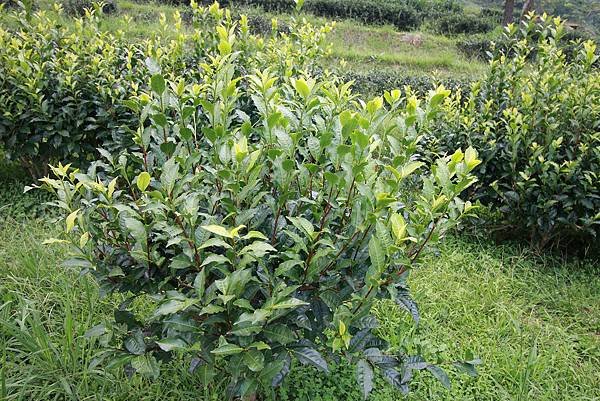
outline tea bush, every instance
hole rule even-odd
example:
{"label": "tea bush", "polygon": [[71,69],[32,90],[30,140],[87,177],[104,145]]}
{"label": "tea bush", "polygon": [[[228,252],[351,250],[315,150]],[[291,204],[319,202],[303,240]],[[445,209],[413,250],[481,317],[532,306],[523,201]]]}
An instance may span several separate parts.
{"label": "tea bush", "polygon": [[[471,94],[462,100],[459,94],[446,104],[446,112],[437,135],[443,149],[450,151],[454,146],[472,145],[481,152],[483,164],[477,173],[481,183],[476,188],[481,201],[498,208],[503,217],[502,226],[514,235],[520,232],[540,247],[558,245],[565,247],[586,246],[597,246],[600,215],[600,72],[592,67],[598,60],[595,43],[588,41],[577,45],[573,61],[569,62],[560,44],[565,26],[557,19],[550,21],[542,17],[540,25],[529,19],[521,28],[509,26],[506,36],[510,57],[498,52],[491,63],[491,69],[487,77],[474,85]],[[531,41],[531,36],[537,37],[537,43]]]}
{"label": "tea bush", "polygon": [[[304,4],[304,10],[316,15],[331,18],[351,18],[366,24],[388,24],[393,25],[400,29],[407,30],[417,28],[426,20],[434,20],[448,14],[460,14],[463,10],[459,2],[452,0],[393,0],[389,1],[369,0],[307,0]],[[247,5],[258,6],[270,11],[289,11],[294,5],[294,0],[224,0],[222,4],[233,5]]]}
{"label": "tea bush", "polygon": [[120,125],[131,125],[135,116],[119,103],[136,93],[142,80],[143,59],[138,58],[139,47],[126,43],[123,39],[100,31],[95,23],[93,14],[74,24],[72,30],[51,19],[43,12],[39,12],[30,20],[19,14],[19,35],[0,28],[0,107],[2,111],[0,118],[0,143],[5,147],[8,157],[21,161],[31,174],[38,177],[44,175],[46,164],[68,158],[73,161],[82,162],[109,138],[121,131]]}
{"label": "tea bush", "polygon": [[[423,102],[413,96],[403,98],[400,91],[391,91],[366,103],[352,96],[349,87],[330,76],[317,80],[304,73],[267,68],[270,53],[256,52],[256,59],[261,68],[239,77],[235,73],[245,54],[234,50],[239,34],[220,25],[216,29],[219,40],[214,53],[202,64],[200,81],[169,80],[159,73],[151,77],[151,92],[140,94],[127,103],[140,119],[132,147],[113,154],[102,150],[104,158],[92,164],[86,173],[61,165],[52,168],[55,178],[42,178],[44,187],[57,195],[55,206],[66,214],[65,239],[73,246],[73,258],[67,263],[94,274],[103,293],[124,292],[132,297],[115,312],[114,319],[91,329],[88,336],[99,337],[105,349],[91,365],[120,366],[154,378],[160,374],[160,361],[168,361],[175,352],[194,355],[190,366],[208,386],[215,380],[229,379],[228,396],[254,398],[257,393],[268,393],[286,377],[294,359],[328,373],[328,360],[343,357],[353,363],[364,398],[371,392],[376,369],[394,386],[407,393],[414,372],[426,369],[449,387],[448,377],[439,365],[401,351],[391,353],[373,331],[378,324],[370,309],[376,299],[393,298],[418,322],[418,311],[405,282],[411,269],[419,264],[426,250],[473,208],[458,196],[476,181],[470,172],[480,163],[472,147],[426,165],[416,152],[424,129],[450,91],[439,87]],[[153,311],[135,314],[132,305],[139,296],[152,303]],[[455,363],[456,367],[472,374],[478,359]],[[247,98],[256,112],[247,114]]]}
{"label": "tea bush", "polygon": [[[374,0],[308,0],[304,6],[304,10],[316,15],[332,18],[352,18],[367,24],[391,24],[406,29],[411,29],[419,26],[419,17],[417,13],[413,8],[409,7],[403,2],[398,1],[386,2],[385,3]],[[289,11],[294,5],[294,0],[245,0],[239,1],[231,0],[227,0],[222,3],[229,5],[234,5],[241,4],[246,5],[259,6],[270,11]]]}
{"label": "tea bush", "polygon": [[391,71],[373,70],[359,73],[353,72],[347,72],[341,75],[345,81],[353,81],[353,89],[362,94],[369,95],[374,95],[397,88],[403,88],[409,86],[414,93],[420,96],[425,96],[429,91],[434,89],[441,84],[453,92],[459,90],[466,94],[470,89],[471,82],[458,79],[437,79],[427,76],[409,76]]}
{"label": "tea bush", "polygon": [[[487,61],[491,59],[494,52],[502,52],[506,55],[514,56],[514,52],[511,49],[510,41],[504,36],[495,37],[491,38],[486,35],[477,35],[457,42],[457,48],[469,57],[476,58]],[[583,31],[569,30],[564,32],[563,36],[558,44],[563,50],[568,61],[577,60],[578,47],[578,43],[588,40],[593,40],[593,37]],[[535,46],[539,39],[539,32],[530,32],[528,36],[532,46]],[[533,58],[536,53],[536,49],[531,49],[528,58]],[[600,63],[597,60],[593,65],[595,69],[600,67]],[[599,54],[599,50],[595,51]]]}
{"label": "tea bush", "polygon": [[482,7],[480,12],[483,17],[492,21],[496,24],[499,25],[502,23],[503,19],[503,10],[499,8]]}
{"label": "tea bush", "polygon": [[[93,10],[95,6],[94,1],[90,0],[63,0],[62,3],[64,9],[67,14],[71,15],[80,16],[84,16],[88,10]],[[111,14],[117,12],[117,4],[115,0],[104,0],[103,2],[96,5],[101,8],[103,13],[107,14]]]}
{"label": "tea bush", "polygon": [[434,31],[440,34],[448,35],[463,34],[477,34],[492,31],[497,24],[493,19],[486,18],[481,15],[457,14],[449,14],[441,17],[432,22],[432,26]]}
{"label": "tea bush", "polygon": [[[0,146],[4,147],[9,158],[20,161],[33,177],[47,174],[45,167],[50,163],[68,160],[81,167],[98,157],[96,148],[117,149],[128,146],[125,133],[136,126],[137,117],[125,106],[125,101],[145,88],[151,73],[162,69],[164,75],[199,78],[198,67],[221,43],[213,28],[221,24],[232,32],[244,30],[243,37],[233,44],[233,51],[242,52],[235,74],[240,77],[259,63],[254,55],[259,49],[263,54],[260,62],[267,62],[284,75],[297,70],[311,71],[311,66],[327,50],[323,45],[325,35],[332,27],[328,25],[318,28],[299,20],[293,22],[287,33],[278,34],[276,30],[267,38],[252,36],[247,29],[247,19],[235,25],[229,12],[214,6],[207,8],[192,4],[190,30],[183,30],[180,15],[176,12],[173,23],[168,23],[165,17],[161,17],[162,29],[156,37],[131,43],[119,34],[111,34],[99,29],[101,9],[93,10],[73,24],[64,24],[42,12],[35,13],[31,19],[23,13],[17,14],[18,34],[0,27]],[[167,31],[177,39],[169,41],[165,39]]]}

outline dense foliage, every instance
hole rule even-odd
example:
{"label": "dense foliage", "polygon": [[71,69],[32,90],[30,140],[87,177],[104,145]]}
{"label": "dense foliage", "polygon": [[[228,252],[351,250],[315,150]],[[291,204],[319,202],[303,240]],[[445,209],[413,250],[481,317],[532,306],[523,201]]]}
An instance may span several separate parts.
{"label": "dense foliage", "polygon": [[[75,252],[70,263],[94,274],[104,292],[125,292],[133,296],[115,312],[115,320],[92,329],[89,336],[100,336],[107,349],[92,363],[124,367],[155,378],[159,373],[159,360],[168,360],[175,351],[195,354],[190,369],[199,373],[208,385],[216,375],[230,377],[229,396],[249,397],[279,384],[290,370],[292,358],[327,372],[329,355],[343,356],[353,363],[365,398],[373,388],[374,370],[379,370],[390,383],[406,393],[414,371],[428,370],[448,387],[448,377],[439,366],[401,349],[388,354],[388,346],[373,333],[378,324],[370,312],[375,299],[393,298],[418,321],[418,311],[405,283],[409,271],[419,263],[426,249],[473,207],[457,197],[476,180],[469,172],[480,163],[473,148],[439,159],[431,166],[419,160],[416,150],[422,137],[418,133],[435,114],[449,91],[438,87],[423,104],[415,97],[403,98],[397,90],[365,103],[354,98],[347,84],[337,84],[334,78],[319,80],[288,68],[278,72],[277,65],[241,76],[237,73],[245,53],[234,51],[239,38],[249,33],[243,19],[238,26],[223,18],[216,28],[219,41],[201,66],[201,79],[168,81],[160,72],[151,76],[151,92],[138,95],[126,104],[139,115],[139,128],[133,134],[135,145],[112,154],[102,149],[104,159],[96,162],[85,173],[60,165],[52,168],[56,178],[43,178],[44,186],[58,196],[55,206],[67,214],[65,236]],[[130,302],[143,295],[154,302],[154,310],[148,315],[134,314]],[[269,65],[271,48],[254,52],[256,66]],[[477,360],[456,363],[457,367],[472,373]]]}
{"label": "dense foliage", "polygon": [[366,95],[374,95],[397,88],[401,88],[410,87],[410,91],[420,96],[425,96],[431,90],[433,90],[440,85],[442,85],[453,92],[460,90],[463,94],[469,92],[470,88],[471,82],[457,79],[445,78],[447,79],[438,79],[424,75],[422,76],[409,76],[392,71],[378,70],[373,70],[365,72],[357,73],[348,71],[343,76],[344,80],[353,83],[353,89],[359,93]]}
{"label": "dense foliage", "polygon": [[[462,100],[459,94],[446,104],[446,114],[441,122],[438,138],[443,147],[449,150],[456,146],[473,145],[482,153],[483,167],[477,171],[481,182],[476,191],[483,202],[498,207],[503,216],[504,228],[524,234],[540,247],[553,244],[569,246],[574,240],[581,245],[596,246],[600,215],[600,73],[591,66],[597,61],[596,46],[591,40],[579,44],[573,61],[569,62],[559,43],[565,29],[559,20],[547,21],[542,17],[540,25],[531,20],[523,24],[521,29],[511,25],[507,30],[510,58],[498,52],[492,61],[490,73],[480,82],[474,85],[471,94]],[[530,36],[538,37],[537,43],[531,43]],[[535,50],[533,58],[530,53]]]}
{"label": "dense foliage", "polygon": [[68,158],[74,162],[86,160],[91,153],[107,139],[121,132],[121,125],[131,125],[133,115],[122,106],[121,102],[136,93],[143,78],[143,58],[139,58],[139,47],[126,43],[122,38],[100,32],[92,15],[68,28],[39,11],[32,20],[19,13],[20,28],[17,35],[5,29],[0,29],[0,139],[9,157],[21,161],[35,177],[43,175],[48,162],[54,162]]}
{"label": "dense foliage", "polygon": [[[191,28],[183,29],[180,14],[175,14],[175,24],[169,24],[162,18],[162,31],[156,37],[131,43],[119,34],[112,34],[99,29],[101,9],[89,10],[86,17],[76,20],[74,24],[64,24],[43,12],[35,13],[32,17],[20,12],[16,17],[19,29],[14,32],[0,27],[0,146],[4,146],[7,157],[21,162],[33,176],[45,176],[47,164],[68,160],[78,165],[84,165],[98,156],[96,149],[102,147],[111,150],[128,146],[126,131],[136,127],[137,118],[124,102],[145,87],[152,72],[161,69],[166,76],[199,77],[198,65],[220,44],[219,34],[213,29],[222,22],[228,31],[235,28],[229,12],[214,7],[210,10],[192,5]],[[323,45],[324,36],[332,27],[315,28],[301,21],[293,21],[293,26],[302,24],[302,28],[278,38],[277,27],[272,27],[271,34],[264,38],[251,35],[245,19],[240,25],[244,35],[232,44],[233,50],[242,52],[235,74],[239,76],[266,61],[283,74],[307,68],[327,50]],[[255,60],[254,49],[263,48],[263,59]],[[177,39],[170,41],[164,39],[167,31]]]}
{"label": "dense foliage", "polygon": [[[491,38],[486,35],[476,35],[457,42],[457,48],[470,57],[488,61],[492,58],[494,53],[501,52],[508,56],[513,57],[515,54],[513,50],[511,40],[504,35]],[[567,61],[577,61],[577,56],[580,42],[591,40],[594,38],[583,31],[568,29],[564,33],[557,45],[563,50]],[[535,59],[537,43],[540,39],[540,32],[533,31],[528,34],[531,46],[532,46],[528,55],[528,59]],[[600,63],[598,60],[593,64],[594,68],[600,68]],[[599,54],[600,50],[595,50]]]}
{"label": "dense foliage", "polygon": [[[566,19],[570,22],[582,26],[582,29],[590,30],[597,35],[600,34],[600,3],[596,0],[538,0],[541,11],[553,15]],[[476,4],[493,9],[497,9],[501,13],[500,7],[503,5],[504,1],[492,0],[470,0]],[[524,4],[524,0],[515,0],[514,15],[515,19],[519,18]]]}
{"label": "dense foliage", "polygon": [[[461,3],[455,0],[393,0],[389,1],[369,0],[305,0],[304,10],[316,15],[331,18],[351,18],[366,24],[389,24],[403,30],[415,29],[425,22],[429,22],[434,28],[445,34],[486,32],[492,29],[494,25],[487,16],[465,16]],[[294,4],[294,0],[224,0],[222,4],[233,5],[249,5],[258,6],[271,11],[288,11]]]}
{"label": "dense foliage", "polygon": [[464,14],[449,14],[437,18],[433,24],[433,30],[438,33],[447,35],[460,34],[475,34],[488,32],[492,30],[497,26],[497,22],[490,18],[484,18],[480,15]]}
{"label": "dense foliage", "polygon": [[63,0],[62,3],[65,12],[71,15],[78,16],[84,16],[88,10],[92,10],[96,7],[101,7],[103,13],[107,14],[111,14],[117,12],[117,4],[116,0],[103,0],[101,4],[97,4],[92,0]]}

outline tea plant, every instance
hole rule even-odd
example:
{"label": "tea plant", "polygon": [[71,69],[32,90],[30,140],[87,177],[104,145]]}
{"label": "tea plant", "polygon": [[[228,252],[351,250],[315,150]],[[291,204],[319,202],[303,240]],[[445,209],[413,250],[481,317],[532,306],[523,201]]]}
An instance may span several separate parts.
{"label": "tea plant", "polygon": [[[62,4],[67,14],[75,16],[84,16],[90,10],[94,10],[95,4],[92,0],[63,0]],[[98,6],[104,14],[111,14],[116,13],[118,9],[117,4],[115,0],[105,0],[98,4]]]}
{"label": "tea plant", "polygon": [[[303,10],[316,15],[331,18],[350,18],[366,24],[389,24],[403,30],[418,28],[425,21],[431,21],[435,24],[436,19],[448,14],[459,15],[464,12],[462,5],[454,0],[391,0],[387,1],[369,0],[310,0],[303,3]],[[288,12],[297,2],[293,0],[223,0],[222,4],[230,6],[245,5],[258,6],[270,11]]]}
{"label": "tea plant", "polygon": [[[19,28],[14,32],[0,27],[0,142],[6,151],[6,157],[21,162],[34,178],[47,174],[47,164],[68,160],[78,166],[85,166],[98,157],[97,148],[118,149],[131,145],[124,133],[136,127],[137,117],[125,106],[126,100],[146,89],[150,76],[160,70],[166,77],[183,77],[196,80],[200,77],[197,66],[220,51],[221,35],[238,35],[237,40],[231,43],[232,52],[240,53],[234,74],[240,77],[260,65],[271,65],[279,73],[288,75],[303,70],[311,72],[317,60],[328,51],[323,39],[333,26],[316,27],[300,19],[292,19],[288,32],[279,34],[276,28],[266,39],[249,33],[247,18],[233,19],[229,10],[221,9],[216,3],[207,8],[191,4],[191,28],[184,28],[180,14],[176,12],[171,21],[161,16],[161,31],[154,37],[134,43],[128,42],[121,33],[112,34],[101,30],[102,4],[97,3],[94,10],[87,9],[85,17],[75,20],[73,24],[65,24],[42,11],[29,16],[24,12],[15,15]],[[62,7],[55,5],[56,10],[60,15]],[[217,25],[226,31],[216,31]],[[247,98],[248,108],[253,107]]]}
{"label": "tea plant", "polygon": [[[472,93],[463,99],[458,95],[446,104],[446,112],[436,132],[444,150],[451,151],[454,146],[472,145],[482,153],[483,166],[477,171],[480,181],[477,192],[482,201],[497,208],[503,216],[501,223],[505,229],[525,235],[535,246],[592,247],[597,243],[600,203],[600,72],[592,67],[598,60],[595,42],[589,41],[576,43],[574,59],[569,61],[560,43],[564,33],[564,24],[558,19],[551,20],[544,16],[539,23],[531,18],[520,27],[512,25],[507,28],[508,55],[497,53],[491,63],[491,70],[485,78],[473,86]],[[538,38],[537,43],[531,41],[531,35]]]}
{"label": "tea plant", "polygon": [[[426,165],[415,152],[421,137],[420,133],[450,92],[440,87],[424,102],[393,90],[366,103],[352,96],[349,84],[337,84],[335,79],[320,80],[279,67],[258,69],[246,76],[236,76],[236,69],[245,53],[233,51],[238,36],[220,24],[217,29],[218,52],[200,65],[202,76],[198,83],[166,80],[160,73],[151,76],[152,91],[135,97],[127,105],[141,117],[139,127],[134,133],[135,146],[113,155],[103,150],[104,159],[93,163],[87,173],[61,165],[52,168],[55,178],[43,178],[44,187],[58,195],[55,205],[67,214],[65,240],[72,244],[75,256],[69,262],[96,276],[102,292],[124,292],[132,295],[115,313],[115,319],[92,329],[89,336],[99,336],[106,348],[92,365],[121,366],[152,377],[158,376],[160,363],[177,351],[194,354],[190,369],[199,373],[207,385],[217,378],[229,377],[228,397],[252,398],[280,384],[289,371],[292,358],[328,373],[328,359],[341,356],[353,362],[365,398],[372,389],[375,368],[392,384],[406,393],[414,371],[427,370],[448,386],[448,378],[439,365],[424,361],[419,355],[387,354],[387,345],[372,333],[378,322],[370,313],[374,300],[392,297],[419,322],[418,310],[406,287],[407,274],[419,263],[426,249],[473,207],[458,196],[476,180],[470,172],[480,163],[472,147]],[[153,302],[155,308],[149,315],[133,314],[131,303],[142,295]],[[458,367],[472,371],[477,360],[456,363]],[[250,99],[256,113],[245,113],[245,99]]]}
{"label": "tea plant", "polygon": [[488,32],[493,30],[495,26],[499,25],[497,22],[489,18],[486,18],[482,15],[454,14],[449,14],[438,18],[433,24],[433,30],[438,33],[447,35],[464,34],[476,34]]}

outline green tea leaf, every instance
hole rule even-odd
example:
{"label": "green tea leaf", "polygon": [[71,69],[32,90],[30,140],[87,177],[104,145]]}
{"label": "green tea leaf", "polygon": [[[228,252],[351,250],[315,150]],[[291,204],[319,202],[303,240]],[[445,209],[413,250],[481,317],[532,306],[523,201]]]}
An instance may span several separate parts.
{"label": "green tea leaf", "polygon": [[204,225],[206,226],[201,226],[201,228],[207,231],[220,236],[227,238],[233,238],[233,236],[230,232],[230,231],[223,227],[218,225]]}
{"label": "green tea leaf", "polygon": [[159,95],[162,95],[166,88],[166,86],[164,78],[159,74],[156,74],[151,77],[151,89]]}
{"label": "green tea leaf", "polygon": [[356,368],[356,375],[357,381],[362,391],[363,399],[367,399],[373,388],[373,383],[374,375],[373,370],[370,364],[366,360],[362,359],[358,361]]}
{"label": "green tea leaf", "polygon": [[234,344],[224,344],[211,351],[211,353],[220,356],[225,356],[238,354],[244,351],[244,349]]}
{"label": "green tea leaf", "polygon": [[324,372],[329,373],[329,369],[327,363],[320,353],[314,349],[307,347],[302,347],[298,348],[290,348],[290,350],[302,364],[311,365]]}
{"label": "green tea leaf", "polygon": [[137,186],[140,190],[141,191],[145,191],[150,183],[151,179],[150,174],[144,171],[138,177],[136,182]]}
{"label": "green tea leaf", "polygon": [[244,362],[249,369],[254,372],[260,372],[264,367],[264,357],[263,353],[257,350],[253,349],[252,350],[248,350],[244,352],[243,357]]}
{"label": "green tea leaf", "polygon": [[169,352],[175,349],[183,349],[187,347],[187,344],[182,340],[178,338],[165,338],[155,343],[164,351]]}

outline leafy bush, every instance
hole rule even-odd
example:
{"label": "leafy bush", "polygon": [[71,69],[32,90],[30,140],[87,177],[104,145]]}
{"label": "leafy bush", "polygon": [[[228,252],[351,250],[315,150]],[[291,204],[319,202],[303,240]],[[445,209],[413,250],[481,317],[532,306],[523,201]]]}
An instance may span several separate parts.
{"label": "leafy bush", "polygon": [[[515,54],[512,48],[511,41],[504,36],[493,38],[483,35],[478,35],[457,42],[457,48],[469,57],[488,61],[492,58],[494,53],[501,52],[508,56],[514,56]],[[567,61],[577,60],[577,56],[579,47],[579,43],[588,40],[592,40],[592,37],[582,31],[572,30],[566,31],[558,44],[564,52]],[[539,36],[540,32],[531,32],[525,33],[529,38],[531,46],[536,46],[537,42],[541,39]],[[528,56],[529,60],[536,56],[536,49],[532,48]],[[597,60],[593,65],[595,69],[600,67],[600,63]]]}
{"label": "leafy bush", "polygon": [[[269,68],[236,77],[236,69],[245,53],[232,51],[238,39],[234,31],[217,26],[219,43],[202,68],[200,83],[166,80],[160,73],[151,77],[152,92],[140,94],[127,104],[141,117],[132,147],[93,163],[86,174],[62,165],[52,168],[56,178],[42,178],[45,187],[57,195],[56,207],[67,213],[65,238],[73,247],[74,257],[68,262],[94,274],[103,292],[124,291],[132,296],[115,313],[115,320],[93,328],[88,335],[99,336],[106,349],[91,365],[123,366],[154,378],[159,374],[159,361],[169,360],[175,351],[194,355],[189,369],[198,372],[208,386],[215,378],[230,378],[229,396],[249,397],[279,384],[290,370],[292,358],[327,372],[329,355],[343,356],[356,366],[358,380],[365,398],[372,389],[375,368],[393,385],[406,392],[414,371],[427,370],[448,386],[448,378],[439,366],[402,352],[387,353],[387,346],[371,331],[378,326],[370,311],[375,299],[393,298],[418,321],[418,311],[405,283],[409,271],[419,263],[425,251],[473,207],[457,197],[476,180],[469,172],[480,163],[473,148],[440,159],[430,166],[419,160],[416,151],[423,130],[449,92],[438,87],[423,104],[416,97],[402,98],[400,91],[389,92],[366,103],[354,98],[347,84],[337,84],[334,78],[313,79],[297,72],[281,73]],[[155,306],[147,315],[132,312],[131,302],[142,295]],[[471,371],[478,361],[456,362],[458,368]],[[245,113],[250,98],[257,113]],[[268,53],[255,54],[267,66]]]}
{"label": "leafy bush", "polygon": [[0,144],[4,145],[8,157],[22,162],[33,176],[43,176],[47,162],[62,160],[68,157],[74,161],[82,162],[108,138],[120,131],[120,125],[131,125],[135,116],[119,103],[135,93],[141,82],[143,63],[135,56],[138,49],[123,40],[100,31],[90,15],[87,21],[75,24],[72,30],[62,26],[44,14],[38,12],[31,21],[21,17],[19,36],[0,28],[0,108],[2,112],[0,119]]}
{"label": "leafy bush", "polygon": [[[308,0],[304,5],[304,10],[316,15],[332,18],[352,18],[367,24],[391,24],[404,29],[411,29],[419,26],[419,17],[416,11],[401,1],[383,2],[375,0]],[[259,6],[270,11],[287,11],[293,8],[295,2],[291,0],[243,0],[241,1],[229,0],[221,2],[227,5],[243,4],[246,5]]]}
{"label": "leafy bush", "polygon": [[117,4],[115,0],[105,0],[98,2],[91,0],[63,0],[62,3],[64,9],[67,14],[77,16],[84,16],[88,12],[97,8],[101,9],[103,13],[107,14],[111,14],[117,12]]}
{"label": "leafy bush", "polygon": [[496,24],[501,24],[503,20],[503,10],[499,8],[482,7],[480,12],[482,17],[483,17],[492,21]]}
{"label": "leafy bush", "polygon": [[[368,24],[390,24],[405,30],[417,28],[426,20],[433,20],[449,13],[462,13],[462,7],[459,2],[452,0],[393,0],[389,1],[369,0],[307,0],[304,4],[304,10],[316,15],[332,18],[350,18]],[[258,6],[270,11],[288,11],[295,5],[294,0],[224,0],[222,4],[233,5],[247,5]]]}
{"label": "leafy bush", "polygon": [[[481,153],[484,166],[477,172],[481,183],[477,188],[478,195],[485,203],[496,206],[503,215],[504,228],[510,230],[513,236],[519,231],[540,247],[551,245],[575,246],[574,241],[580,245],[591,246],[597,243],[600,203],[600,73],[591,67],[597,61],[596,46],[592,41],[579,44],[573,62],[569,62],[560,44],[565,29],[558,19],[548,23],[543,17],[541,25],[529,20],[520,31],[514,25],[508,28],[506,39],[510,58],[498,52],[491,63],[491,69],[487,77],[473,86],[472,92],[465,101],[458,95],[446,105],[446,114],[440,123],[440,129],[437,133],[443,149],[450,150],[455,146],[474,145]],[[536,44],[527,38],[534,35],[539,39]]]}
{"label": "leafy bush", "polygon": [[[216,26],[223,25],[227,30],[244,29],[243,39],[233,44],[234,50],[244,53],[235,75],[241,76],[264,61],[284,75],[297,70],[311,71],[311,66],[326,50],[322,45],[330,26],[319,28],[304,24],[301,29],[294,29],[301,21],[293,22],[287,34],[266,39],[252,36],[247,30],[247,19],[239,28],[234,28],[230,13],[214,6],[209,9],[194,5],[191,10],[192,30],[183,30],[180,15],[176,12],[174,25],[162,18],[162,31],[155,38],[129,43],[121,36],[104,32],[98,27],[101,21],[97,13],[93,12],[72,25],[66,26],[42,13],[35,14],[32,19],[25,18],[23,13],[18,15],[19,35],[0,27],[0,145],[4,147],[9,158],[20,161],[33,176],[41,177],[47,173],[45,166],[68,159],[76,165],[83,166],[98,157],[96,148],[117,149],[128,146],[126,131],[136,128],[137,118],[125,104],[125,100],[136,95],[145,88],[152,71],[161,70],[166,76],[199,78],[198,67],[220,43],[219,35],[214,33]],[[167,31],[176,31],[176,40],[161,39],[160,35]],[[254,55],[257,49],[262,49],[262,58],[259,62]],[[295,60],[295,64],[288,62],[288,57]]]}
{"label": "leafy bush", "polygon": [[447,35],[460,34],[475,34],[488,32],[494,29],[497,24],[492,19],[485,18],[481,15],[459,14],[450,14],[441,17],[432,22],[433,30],[438,33]]}
{"label": "leafy bush", "polygon": [[427,76],[422,76],[416,77],[403,75],[389,71],[373,70],[373,71],[361,73],[349,72],[343,74],[344,81],[353,81],[353,89],[362,94],[367,95],[373,95],[398,88],[410,87],[412,92],[420,96],[425,96],[429,91],[434,89],[441,84],[452,91],[456,91],[460,90],[464,93],[469,93],[471,82],[453,79],[446,79],[440,80]]}
{"label": "leafy bush", "polygon": [[479,36],[474,36],[467,39],[457,41],[456,45],[458,49],[468,57],[482,60],[489,61],[494,51],[499,51],[506,50],[502,43],[502,38],[497,38],[491,39],[487,36]]}

